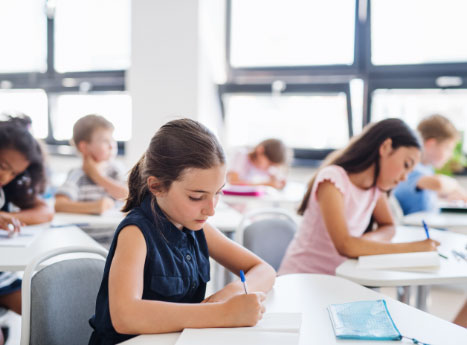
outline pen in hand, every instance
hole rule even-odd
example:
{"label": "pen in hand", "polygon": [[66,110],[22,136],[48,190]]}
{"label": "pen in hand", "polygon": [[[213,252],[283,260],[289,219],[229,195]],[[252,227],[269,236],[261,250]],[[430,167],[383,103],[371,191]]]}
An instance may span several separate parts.
{"label": "pen in hand", "polygon": [[424,228],[426,233],[427,239],[430,239],[429,230],[427,225],[425,221],[423,220],[422,219],[422,224]]}
{"label": "pen in hand", "polygon": [[240,270],[240,274],[241,282],[243,283],[245,294],[248,294],[246,285],[246,281],[245,276],[243,270]]}
{"label": "pen in hand", "polygon": [[[428,240],[429,238],[430,240],[429,229],[425,221],[423,220],[422,219],[422,224],[426,234]],[[440,253],[437,254],[444,259],[448,259],[448,257]]]}

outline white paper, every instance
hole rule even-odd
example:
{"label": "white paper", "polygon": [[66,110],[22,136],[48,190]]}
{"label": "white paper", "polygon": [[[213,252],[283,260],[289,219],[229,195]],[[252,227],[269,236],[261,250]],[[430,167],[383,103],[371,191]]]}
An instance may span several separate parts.
{"label": "white paper", "polygon": [[266,313],[257,325],[253,327],[225,328],[186,329],[184,329],[176,344],[177,345],[240,345],[255,345],[259,344],[278,345],[291,345],[298,344],[301,324],[301,313]]}
{"label": "white paper", "polygon": [[44,225],[34,226],[25,226],[21,227],[21,229],[19,233],[12,237],[9,237],[7,231],[0,231],[0,246],[13,246],[26,247],[30,245],[38,236],[40,232],[44,229]]}
{"label": "white paper", "polygon": [[435,250],[430,252],[420,252],[408,253],[390,254],[376,255],[360,256],[358,259],[358,268],[365,269],[386,269],[416,271],[433,271],[439,269],[440,265],[440,259],[438,254]]}

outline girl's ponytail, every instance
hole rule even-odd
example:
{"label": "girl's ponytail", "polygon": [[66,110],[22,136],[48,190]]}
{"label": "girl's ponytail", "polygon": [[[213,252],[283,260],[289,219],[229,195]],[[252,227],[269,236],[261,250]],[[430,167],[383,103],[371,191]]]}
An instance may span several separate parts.
{"label": "girl's ponytail", "polygon": [[143,155],[132,169],[129,175],[128,182],[129,194],[125,204],[122,209],[122,212],[128,212],[134,208],[140,205],[148,188],[145,180],[144,182],[143,180],[141,172],[144,168],[145,154]]}

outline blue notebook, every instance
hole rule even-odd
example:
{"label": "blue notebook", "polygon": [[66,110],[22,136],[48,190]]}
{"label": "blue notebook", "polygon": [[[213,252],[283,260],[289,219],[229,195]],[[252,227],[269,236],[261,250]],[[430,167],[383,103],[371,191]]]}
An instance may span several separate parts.
{"label": "blue notebook", "polygon": [[328,310],[336,337],[340,339],[378,340],[401,340],[402,336],[393,321],[387,308],[385,300],[375,300],[371,301],[360,301],[342,304],[333,304],[328,306]]}

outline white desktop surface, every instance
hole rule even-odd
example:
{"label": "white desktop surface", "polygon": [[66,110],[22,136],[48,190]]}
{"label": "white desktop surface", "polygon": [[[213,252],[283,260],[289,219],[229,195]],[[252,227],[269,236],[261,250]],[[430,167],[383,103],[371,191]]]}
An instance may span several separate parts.
{"label": "white desktop surface", "polygon": [[402,222],[404,225],[419,226],[422,224],[423,219],[430,227],[446,229],[462,233],[467,234],[467,213],[452,213],[444,212],[440,213],[432,212],[416,212],[403,217]]}
{"label": "white desktop surface", "polygon": [[[451,249],[464,250],[467,243],[467,237],[466,235],[445,231],[430,229],[430,235],[432,239],[438,240],[441,244],[438,248],[439,252],[448,257],[448,259],[440,258],[441,264],[440,269],[434,272],[408,272],[393,270],[386,270],[364,269],[358,268],[356,259],[349,259],[337,267],[335,275],[346,278],[363,285],[379,287],[386,286],[402,286],[423,285],[446,284],[458,284],[467,283],[467,262],[455,258],[451,252]],[[426,239],[425,231],[420,227],[414,227],[398,226],[396,232],[393,242],[404,242],[421,240]]]}
{"label": "white desktop surface", "polygon": [[[268,295],[266,303],[267,312],[302,312],[302,322],[299,345],[316,344],[359,344],[363,345],[376,344],[394,344],[394,341],[377,341],[337,340],[334,335],[330,319],[326,309],[329,304],[344,303],[361,300],[368,300],[385,299],[390,313],[401,334],[412,337],[427,343],[449,345],[467,344],[467,330],[461,327],[414,308],[352,282],[338,277],[333,276],[310,274],[294,274],[279,277],[273,289]],[[180,333],[169,333],[171,334],[147,335],[142,335],[131,339],[121,344],[130,345],[147,345],[151,344],[166,345],[175,345]],[[218,344],[222,344],[221,338]]]}
{"label": "white desktop surface", "polygon": [[95,248],[104,248],[76,226],[72,226],[57,228],[50,228],[45,224],[45,229],[41,231],[36,239],[29,246],[23,247],[12,247],[0,246],[0,271],[24,271],[25,267],[36,257],[39,255],[55,249],[74,246],[81,246]]}

